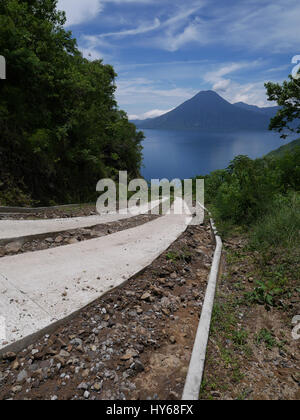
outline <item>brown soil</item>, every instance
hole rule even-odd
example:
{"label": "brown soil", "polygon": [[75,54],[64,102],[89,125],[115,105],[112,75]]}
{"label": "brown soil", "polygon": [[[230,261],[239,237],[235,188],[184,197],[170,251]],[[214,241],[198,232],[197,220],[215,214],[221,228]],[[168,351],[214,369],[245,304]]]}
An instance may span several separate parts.
{"label": "brown soil", "polygon": [[76,399],[132,400],[150,399],[176,400],[181,398],[207,283],[214,248],[212,244],[209,227],[191,226],[170,248],[141,273],[128,281],[123,287],[113,290],[83,310],[75,318],[59,328],[53,335],[45,337],[20,353],[7,355],[0,363],[0,399],[57,399],[61,400]]}
{"label": "brown soil", "polygon": [[0,220],[27,220],[46,219],[61,218],[78,217],[89,216],[98,214],[96,210],[95,205],[91,204],[85,204],[77,206],[64,207],[56,209],[52,209],[50,208],[46,210],[27,213],[10,213],[12,214],[6,213],[0,213]]}
{"label": "brown soil", "polygon": [[[300,314],[300,305],[299,294],[296,290],[299,285],[299,278],[290,278],[290,293],[279,301],[276,307],[267,306],[249,303],[245,299],[245,293],[253,291],[257,277],[257,268],[253,262],[253,254],[244,248],[245,243],[237,239],[225,244],[225,249],[223,265],[223,275],[220,280],[215,305],[219,312],[214,318],[209,342],[205,375],[200,399],[242,400],[300,400],[300,340],[292,339],[292,321],[293,317]],[[268,336],[261,335],[263,331],[268,332]]]}

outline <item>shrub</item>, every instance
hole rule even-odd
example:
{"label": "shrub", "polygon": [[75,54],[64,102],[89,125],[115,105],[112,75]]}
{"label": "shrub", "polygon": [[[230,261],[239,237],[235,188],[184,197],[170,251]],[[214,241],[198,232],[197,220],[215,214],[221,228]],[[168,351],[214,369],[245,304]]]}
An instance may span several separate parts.
{"label": "shrub", "polygon": [[268,158],[252,160],[246,156],[238,156],[233,160],[225,171],[216,171],[205,178],[205,190],[206,200],[210,203],[219,224],[236,225],[247,227],[256,224],[256,237],[262,239],[264,227],[259,228],[259,223],[267,224],[268,232],[275,232],[276,228],[281,232],[276,235],[271,235],[274,239],[274,245],[280,240],[284,226],[288,227],[285,233],[285,240],[292,242],[299,232],[299,196],[294,195],[292,199],[291,192],[300,191],[300,148],[277,158]]}
{"label": "shrub", "polygon": [[267,213],[256,222],[251,230],[250,237],[250,243],[254,248],[259,249],[265,248],[270,246],[294,248],[300,245],[300,194],[296,193],[291,193],[287,196],[279,195],[275,196],[273,200],[270,204]]}

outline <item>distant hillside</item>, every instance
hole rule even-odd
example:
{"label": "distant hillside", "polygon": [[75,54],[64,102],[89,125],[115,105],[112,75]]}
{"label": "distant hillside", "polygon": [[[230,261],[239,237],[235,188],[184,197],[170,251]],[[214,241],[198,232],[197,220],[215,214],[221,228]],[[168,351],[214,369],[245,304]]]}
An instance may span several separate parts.
{"label": "distant hillside", "polygon": [[237,102],[239,103],[235,103],[234,105],[243,109],[255,112],[262,114],[268,115],[270,118],[274,117],[279,110],[280,108],[279,106],[269,107],[263,107],[261,108],[257,106],[247,104],[243,102]]}
{"label": "distant hillside", "polygon": [[147,129],[156,129],[183,130],[187,129],[210,130],[267,130],[270,122],[270,117],[267,112],[261,112],[251,109],[245,109],[245,105],[231,104],[213,91],[202,91],[192,98],[171,111],[159,117],[140,121],[133,121],[138,128]]}
{"label": "distant hillside", "polygon": [[265,157],[279,157],[283,155],[288,152],[293,151],[296,147],[300,147],[300,139],[297,139],[271,152]]}

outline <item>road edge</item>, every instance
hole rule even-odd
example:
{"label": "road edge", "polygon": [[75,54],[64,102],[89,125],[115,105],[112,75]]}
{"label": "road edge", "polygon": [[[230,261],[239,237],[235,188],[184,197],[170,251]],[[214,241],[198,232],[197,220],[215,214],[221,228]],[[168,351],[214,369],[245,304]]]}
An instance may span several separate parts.
{"label": "road edge", "polygon": [[204,302],[193,349],[182,398],[182,400],[199,400],[200,390],[204,372],[207,348],[210,330],[212,314],[218,278],[220,270],[220,266],[223,246],[222,240],[216,229],[213,219],[210,219],[211,229],[216,246],[209,278]]}

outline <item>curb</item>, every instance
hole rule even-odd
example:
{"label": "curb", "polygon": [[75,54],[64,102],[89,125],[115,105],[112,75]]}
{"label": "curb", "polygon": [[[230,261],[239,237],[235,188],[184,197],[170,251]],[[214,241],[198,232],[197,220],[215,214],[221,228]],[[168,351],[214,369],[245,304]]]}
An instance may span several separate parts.
{"label": "curb", "polygon": [[183,393],[182,400],[199,400],[200,389],[202,382],[205,364],[207,347],[209,336],[212,314],[217,282],[220,269],[220,264],[223,246],[222,241],[216,229],[213,219],[210,219],[210,222],[214,239],[216,246],[209,278],[200,320],[193,349],[187,376]]}

